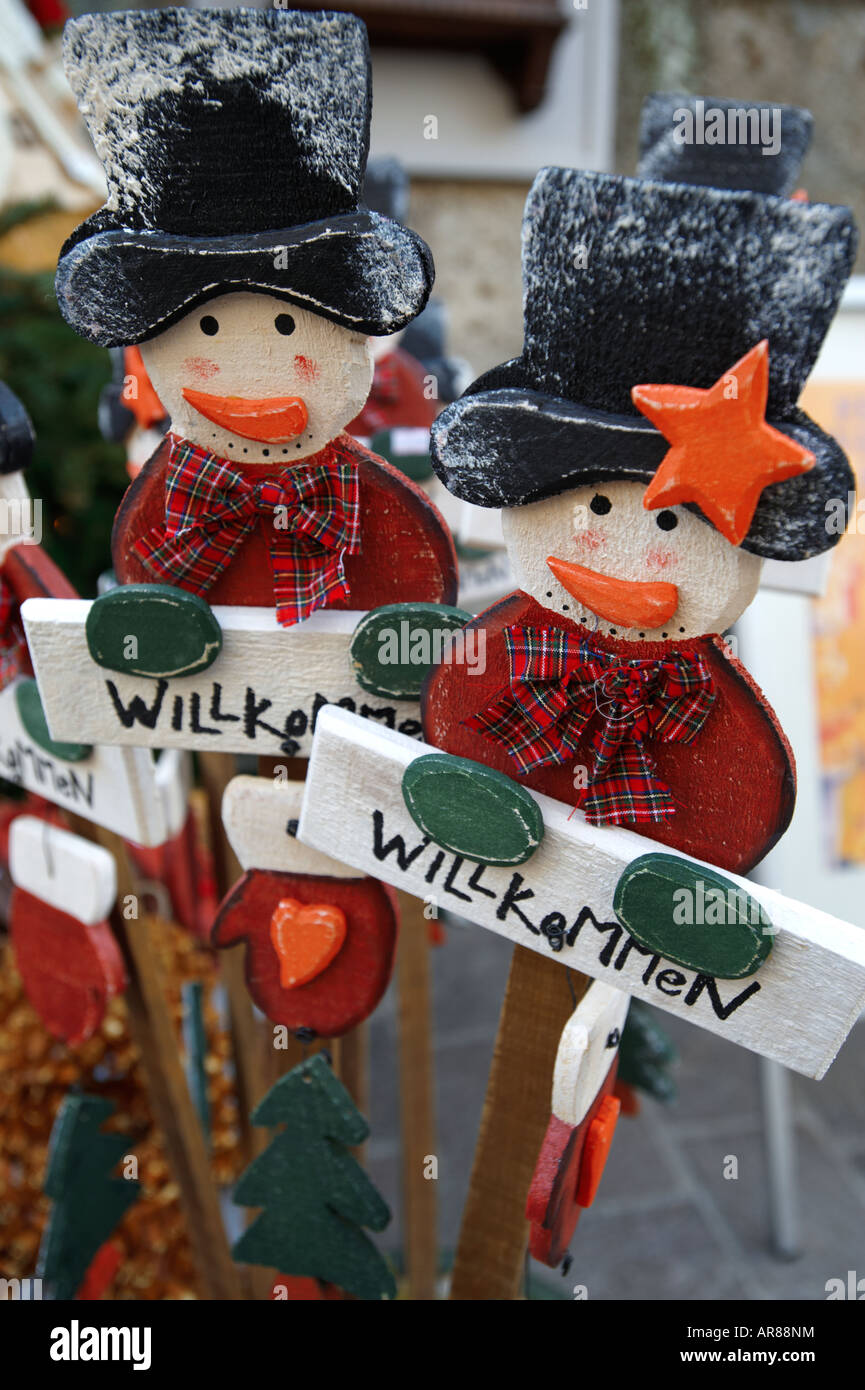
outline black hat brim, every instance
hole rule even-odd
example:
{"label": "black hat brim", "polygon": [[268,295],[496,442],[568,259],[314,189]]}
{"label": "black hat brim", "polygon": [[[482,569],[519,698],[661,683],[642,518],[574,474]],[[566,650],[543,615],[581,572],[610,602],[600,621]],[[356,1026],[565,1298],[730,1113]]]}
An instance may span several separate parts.
{"label": "black hat brim", "polygon": [[[518,359],[492,371],[438,417],[431,431],[431,461],[438,476],[450,493],[467,502],[484,507],[511,507],[535,502],[587,484],[615,481],[649,482],[671,446],[658,430],[644,417],[609,414],[516,386],[485,390],[475,388],[517,378],[521,369]],[[815,465],[805,473],[764,488],[742,548],[761,557],[789,561],[803,560],[828,550],[840,537],[855,484],[852,470],[839,444],[798,409],[789,418],[767,422],[815,453]],[[712,524],[695,503],[687,506],[708,524]]]}
{"label": "black hat brim", "polygon": [[204,300],[229,291],[259,291],[274,294],[334,322],[365,335],[384,336],[404,328],[426,305],[435,275],[430,251],[418,234],[375,212],[362,211],[296,227],[243,237],[187,238],[159,232],[100,226],[97,213],[92,236],[82,227],[64,248],[57,269],[56,290],[61,312],[74,331],[105,348],[133,345],[153,337]]}

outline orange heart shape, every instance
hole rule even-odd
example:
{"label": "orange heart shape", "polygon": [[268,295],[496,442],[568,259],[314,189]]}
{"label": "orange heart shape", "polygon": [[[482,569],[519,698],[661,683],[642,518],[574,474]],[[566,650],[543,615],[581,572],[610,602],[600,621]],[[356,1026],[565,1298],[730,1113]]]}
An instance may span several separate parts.
{"label": "orange heart shape", "polygon": [[270,926],[270,939],[280,963],[280,985],[285,989],[295,988],[312,980],[328,966],[342,947],[346,935],[347,925],[345,914],[339,907],[329,903],[304,904],[293,898],[279,900],[272,914]]}

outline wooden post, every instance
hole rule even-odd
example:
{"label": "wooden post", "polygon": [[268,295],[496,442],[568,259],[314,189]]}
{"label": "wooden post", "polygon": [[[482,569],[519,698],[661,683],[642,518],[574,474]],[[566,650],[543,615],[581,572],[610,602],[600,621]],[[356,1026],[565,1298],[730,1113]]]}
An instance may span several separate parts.
{"label": "wooden post", "polygon": [[435,1130],[434,1077],[431,1037],[431,1004],[428,925],[420,899],[399,893],[401,924],[397,961],[400,1097],[401,1113],[403,1239],[409,1295],[413,1301],[434,1300],[438,1257],[436,1182],[424,1175],[427,1161],[436,1155]]}
{"label": "wooden post", "polygon": [[[209,1299],[238,1300],[244,1296],[240,1272],[232,1260],[200,1120],[193,1104],[181,1063],[176,1029],[168,1008],[158,960],[149,937],[146,917],[128,921],[118,907],[111,914],[111,925],[125,960],[129,981],[125,996],[133,1038],[140,1050],[148,1084],[148,1093],[178,1187],[198,1272]],[[76,819],[75,830],[104,845],[116,857],[118,881],[118,902],[138,894],[123,841],[111,832]]]}
{"label": "wooden post", "polygon": [[[266,1131],[250,1124],[249,1116],[268,1089],[269,1073],[264,1064],[262,1049],[263,1030],[256,1021],[244,976],[243,951],[235,950],[220,955],[221,973],[228,996],[244,1146],[250,1160],[266,1145]],[[228,753],[199,753],[197,759],[200,777],[208,799],[215,870],[220,899],[241,875],[242,870],[227,838],[221,815],[222,796],[236,769],[235,758]]]}
{"label": "wooden post", "polygon": [[553,1067],[562,1030],[590,982],[588,977],[564,970],[558,962],[517,945],[514,949],[500,1020],[451,1285],[450,1300],[514,1300],[520,1297],[528,1235],[525,1207],[529,1186],[550,1115]]}

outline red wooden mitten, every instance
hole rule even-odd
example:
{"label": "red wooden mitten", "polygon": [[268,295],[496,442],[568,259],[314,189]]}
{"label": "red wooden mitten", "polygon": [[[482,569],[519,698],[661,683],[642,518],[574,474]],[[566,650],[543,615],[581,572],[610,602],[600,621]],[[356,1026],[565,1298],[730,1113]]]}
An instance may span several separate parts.
{"label": "red wooden mitten", "polygon": [[[249,869],[222,902],[213,925],[212,943],[219,948],[246,942],[246,980],[252,998],[272,1022],[325,1037],[342,1035],[367,1017],[377,1005],[390,979],[397,937],[397,915],[392,892],[374,878],[344,878]],[[302,978],[304,983],[284,986],[283,979]]]}
{"label": "red wooden mitten", "polygon": [[17,887],[13,893],[10,914],[10,931],[16,964],[28,998],[50,1033],[70,1045],[77,1045],[93,1035],[103,1018],[108,1000],[125,989],[127,979],[120,951],[107,923],[86,924]]}

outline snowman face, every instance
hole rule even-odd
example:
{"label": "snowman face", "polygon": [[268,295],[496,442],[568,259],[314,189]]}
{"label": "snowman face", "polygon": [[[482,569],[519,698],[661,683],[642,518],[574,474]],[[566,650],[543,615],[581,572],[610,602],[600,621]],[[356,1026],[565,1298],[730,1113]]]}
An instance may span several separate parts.
{"label": "snowman face", "polygon": [[724,632],[754,599],[762,566],[760,558],[731,545],[715,529],[682,506],[651,511],[643,508],[644,484],[620,481],[584,486],[533,504],[507,509],[502,513],[505,540],[519,586],[547,609],[609,635],[627,640],[664,641]]}
{"label": "snowman face", "polygon": [[236,291],[207,300],[153,339],[140,345],[147,372],[171,420],[171,431],[221,457],[247,464],[284,466],[312,455],[329,443],[362,410],[371,386],[373,365],[366,337],[271,295]]}

